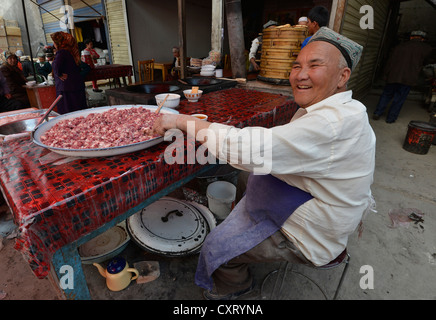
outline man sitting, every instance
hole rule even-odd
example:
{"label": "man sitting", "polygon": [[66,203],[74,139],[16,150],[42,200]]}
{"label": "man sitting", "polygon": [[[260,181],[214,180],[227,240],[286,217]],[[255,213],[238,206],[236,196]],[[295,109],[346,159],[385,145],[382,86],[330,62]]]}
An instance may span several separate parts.
{"label": "man sitting", "polygon": [[[199,141],[207,146],[209,151],[221,160],[235,159],[240,161],[230,164],[238,169],[258,173],[260,168],[271,168],[267,175],[251,174],[248,180],[246,194],[224,221],[210,232],[202,246],[195,278],[196,284],[206,289],[204,294],[207,299],[233,299],[250,291],[255,286],[248,268],[248,262],[263,262],[287,261],[315,266],[323,266],[337,258],[347,246],[348,238],[357,228],[374,203],[370,188],[373,181],[376,138],[368,120],[366,106],[352,98],[352,91],[347,89],[347,83],[361,56],[362,46],[323,26],[312,38],[298,56],[291,71],[290,80],[295,101],[300,107],[288,124],[271,128],[251,127],[240,129],[226,125],[198,120],[188,115],[177,115],[163,114],[155,123],[155,131],[160,134],[173,128],[185,131],[195,122],[195,133],[205,129],[207,135],[195,135]],[[253,137],[272,137],[269,139],[252,139],[250,145],[240,143],[246,135]],[[258,164],[259,154],[272,156],[263,158],[263,164]]]}
{"label": "man sitting", "polygon": [[16,55],[10,52],[6,52],[5,56],[6,60],[0,68],[1,71],[6,79],[12,98],[21,102],[21,108],[30,107],[30,102],[29,102],[26,89],[24,87],[26,83],[26,79],[22,71],[18,67],[18,59]]}
{"label": "man sitting", "polygon": [[21,102],[12,98],[7,82],[1,71],[0,74],[0,112],[5,112],[17,110],[22,108]]}

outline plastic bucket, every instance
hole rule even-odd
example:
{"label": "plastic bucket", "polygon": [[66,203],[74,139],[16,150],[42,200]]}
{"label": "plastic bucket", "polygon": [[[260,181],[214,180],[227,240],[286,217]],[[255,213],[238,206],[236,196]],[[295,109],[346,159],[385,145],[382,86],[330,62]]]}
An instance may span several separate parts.
{"label": "plastic bucket", "polygon": [[430,123],[418,121],[410,121],[408,127],[408,131],[403,145],[403,149],[410,152],[418,154],[427,154],[434,139],[436,132],[436,126]]}
{"label": "plastic bucket", "polygon": [[206,195],[207,187],[212,183],[216,181],[226,181],[231,183],[236,186],[238,180],[239,170],[234,168],[227,164],[223,165],[219,165],[195,178],[193,184],[194,182],[193,188],[200,192],[201,194]]}
{"label": "plastic bucket", "polygon": [[217,181],[210,184],[207,188],[206,194],[207,194],[209,210],[216,215],[218,219],[225,219],[229,214],[233,208],[235,203],[236,193],[236,187],[232,183],[224,181]]}

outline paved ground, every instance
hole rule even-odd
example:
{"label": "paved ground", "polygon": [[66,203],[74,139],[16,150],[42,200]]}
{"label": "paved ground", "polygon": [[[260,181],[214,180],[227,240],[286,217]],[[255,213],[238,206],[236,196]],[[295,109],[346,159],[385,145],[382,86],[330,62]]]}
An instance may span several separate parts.
{"label": "paved ground", "polygon": [[[370,120],[377,137],[377,153],[375,179],[372,189],[377,203],[377,213],[371,214],[365,222],[365,230],[360,240],[355,233],[351,237],[349,243],[349,251],[351,255],[351,264],[338,299],[349,300],[371,300],[436,299],[436,286],[434,279],[436,268],[436,172],[435,168],[436,156],[436,147],[432,146],[427,155],[419,155],[405,151],[402,147],[407,131],[408,123],[412,120],[429,121],[429,115],[422,105],[422,95],[413,92],[409,97],[397,122],[393,124],[386,124],[383,118],[377,121]],[[120,299],[133,300],[197,300],[202,299],[201,289],[195,286],[193,279],[197,260],[197,256],[181,258],[162,258],[143,251],[131,243],[123,253],[131,264],[137,261],[159,261],[160,269],[160,276],[157,280],[144,284],[133,283],[125,290],[115,293],[111,292],[106,288],[104,280],[93,266],[84,266],[85,272],[93,299],[104,300]],[[11,300],[33,299],[44,300],[58,299],[48,280],[39,280],[35,278],[19,253],[13,249],[13,240],[3,239],[4,248],[0,250],[0,299]],[[285,292],[279,298],[292,299],[324,299],[320,291],[302,276],[292,273],[285,283]],[[413,208],[424,213],[423,221],[392,229],[389,215],[390,210]],[[327,293],[331,295],[341,270],[319,271],[298,268],[317,280],[320,286],[327,288]],[[243,300],[257,300],[262,299],[260,292],[262,281],[269,272],[278,265],[264,264],[252,266],[257,283],[256,289],[252,294],[245,296]],[[370,116],[378,100],[380,90],[375,90],[362,101],[367,105]],[[5,224],[8,216],[0,214],[0,226]],[[269,289],[271,282],[267,281],[264,288]]]}

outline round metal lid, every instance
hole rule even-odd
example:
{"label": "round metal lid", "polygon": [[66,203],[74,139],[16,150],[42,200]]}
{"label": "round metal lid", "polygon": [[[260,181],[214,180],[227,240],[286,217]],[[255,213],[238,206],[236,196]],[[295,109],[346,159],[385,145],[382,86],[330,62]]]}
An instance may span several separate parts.
{"label": "round metal lid", "polygon": [[212,213],[206,207],[190,202],[168,197],[164,197],[138,212],[127,219],[127,228],[133,240],[141,247],[146,250],[159,254],[169,256],[181,256],[195,253],[199,251],[204,241],[207,234],[217,225]]}
{"label": "round metal lid", "polygon": [[87,242],[80,246],[78,250],[81,257],[82,263],[86,264],[90,264],[94,262],[100,263],[113,257],[117,255],[127,246],[130,239],[126,227],[125,220],[119,224]]}

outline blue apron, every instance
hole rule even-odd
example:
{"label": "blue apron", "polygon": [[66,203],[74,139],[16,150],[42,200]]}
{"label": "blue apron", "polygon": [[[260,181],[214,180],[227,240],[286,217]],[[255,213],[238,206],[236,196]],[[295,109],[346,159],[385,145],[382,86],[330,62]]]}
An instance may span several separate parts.
{"label": "blue apron", "polygon": [[212,274],[218,268],[232,259],[248,251],[275,233],[298,207],[313,197],[308,193],[290,185],[271,175],[255,175],[251,174],[248,180],[246,194],[224,221],[209,233],[201,249],[195,277],[195,281],[198,286],[211,290],[213,286]]}

